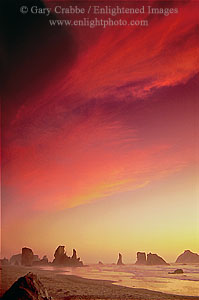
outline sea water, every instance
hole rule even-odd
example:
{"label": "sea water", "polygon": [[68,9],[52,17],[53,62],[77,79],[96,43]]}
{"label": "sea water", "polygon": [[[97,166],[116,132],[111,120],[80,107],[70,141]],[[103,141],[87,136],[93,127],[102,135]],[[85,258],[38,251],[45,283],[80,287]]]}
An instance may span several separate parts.
{"label": "sea water", "polygon": [[[199,296],[199,264],[188,265],[182,265],[172,264],[168,266],[149,266],[127,265],[122,266],[112,265],[91,265],[83,267],[72,268],[66,267],[54,267],[50,266],[46,267],[41,268],[47,270],[52,270],[62,274],[79,276],[85,278],[89,279],[110,280],[114,284],[134,288],[141,288],[173,294],[192,296]],[[172,272],[178,268],[183,269],[184,273],[182,274],[169,274],[169,272]]]}

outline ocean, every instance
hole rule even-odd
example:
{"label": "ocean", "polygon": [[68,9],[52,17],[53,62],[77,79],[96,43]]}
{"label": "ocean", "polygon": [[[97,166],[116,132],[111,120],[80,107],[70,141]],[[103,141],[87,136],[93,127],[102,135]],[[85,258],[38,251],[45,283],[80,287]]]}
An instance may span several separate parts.
{"label": "ocean", "polygon": [[[195,296],[199,296],[199,264],[194,264],[190,265],[186,264],[182,265],[176,264],[172,264],[168,266],[148,266],[126,265],[122,266],[112,265],[91,265],[83,267],[74,268],[64,267],[57,267],[49,266],[41,267],[41,269],[52,270],[62,274],[79,276],[84,278],[91,279],[108,280],[113,281],[113,284],[134,288],[142,288],[167,293],[180,295]],[[182,274],[169,274],[167,273],[172,272],[178,268],[183,269],[184,273]]]}

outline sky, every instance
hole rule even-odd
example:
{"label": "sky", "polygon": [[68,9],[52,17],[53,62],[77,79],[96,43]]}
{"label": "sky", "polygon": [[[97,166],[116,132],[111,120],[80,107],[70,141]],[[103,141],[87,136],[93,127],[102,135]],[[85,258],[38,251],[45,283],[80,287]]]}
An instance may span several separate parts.
{"label": "sky", "polygon": [[[180,13],[166,17],[161,15],[144,16],[149,20],[149,27],[109,27],[105,29],[99,27],[93,29],[81,27],[50,27],[46,17],[39,15],[19,15],[18,8],[19,2],[11,11],[13,26],[5,19],[3,58],[2,121],[2,234],[1,257],[20,253],[23,246],[32,248],[35,254],[47,255],[51,261],[57,245],[66,245],[67,254],[71,256],[72,248],[76,249],[78,254],[85,263],[96,263],[100,260],[106,263],[116,262],[119,251],[123,256],[124,263],[135,263],[137,251],[157,253],[169,262],[175,261],[178,255],[187,249],[199,253],[199,222],[198,181],[199,144],[198,135],[199,54],[198,23],[199,16],[198,3],[193,1],[161,2],[142,2],[142,5],[150,3],[153,7],[178,7]],[[52,8],[55,2],[47,1],[46,5]],[[141,2],[133,2],[136,8]],[[8,11],[9,3],[3,8]],[[35,1],[30,1],[30,7]]]}

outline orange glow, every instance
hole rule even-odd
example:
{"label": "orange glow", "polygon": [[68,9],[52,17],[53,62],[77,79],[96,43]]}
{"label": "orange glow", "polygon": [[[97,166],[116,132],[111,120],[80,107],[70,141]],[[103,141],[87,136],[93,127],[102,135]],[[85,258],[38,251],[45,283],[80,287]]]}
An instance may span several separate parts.
{"label": "orange glow", "polygon": [[[60,244],[66,245],[69,252],[75,247],[84,262],[115,262],[118,252],[122,252],[125,262],[134,262],[137,251],[153,252],[158,253],[168,261],[174,261],[177,255],[187,248],[198,253],[199,241],[199,208],[197,202],[196,181],[199,158],[198,151],[199,141],[197,137],[198,128],[199,56],[198,22],[199,16],[196,2],[189,1],[185,2],[178,1],[179,14],[167,17],[159,16],[151,16],[149,28],[122,28],[111,27],[104,30],[97,28],[92,30],[79,28],[58,33],[67,38],[62,47],[71,48],[55,72],[50,69],[54,77],[46,84],[47,70],[43,76],[38,74],[40,81],[33,81],[14,95],[8,89],[5,94],[7,100],[5,118],[3,123],[2,204],[2,256],[9,256],[20,251],[23,246],[31,247],[39,256],[46,254],[51,258],[56,247]],[[42,55],[37,57],[33,50],[28,53],[36,66],[44,59]],[[25,61],[20,76],[24,81],[29,75]],[[48,30],[45,36],[50,38],[52,33]],[[14,83],[9,81],[11,91]],[[21,53],[26,55],[26,47]],[[16,71],[14,65],[10,72]],[[53,59],[49,58],[49,66]]]}

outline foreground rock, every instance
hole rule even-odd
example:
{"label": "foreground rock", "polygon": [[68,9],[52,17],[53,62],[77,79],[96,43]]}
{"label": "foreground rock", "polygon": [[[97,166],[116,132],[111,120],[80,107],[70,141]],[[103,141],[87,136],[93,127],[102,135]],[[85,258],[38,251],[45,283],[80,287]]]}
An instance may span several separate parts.
{"label": "foreground rock", "polygon": [[145,252],[137,252],[137,260],[135,264],[142,265],[146,265],[147,261],[146,260],[146,256]]}
{"label": "foreground rock", "polygon": [[70,257],[66,255],[65,246],[58,246],[54,254],[54,257],[53,264],[57,265],[61,265],[73,267],[78,267],[83,266],[83,262],[77,257],[77,253],[75,249],[73,249],[73,253],[72,257]]}
{"label": "foreground rock", "polygon": [[117,265],[124,265],[122,260],[122,256],[119,252],[118,262],[117,260]]}
{"label": "foreground rock", "polygon": [[22,247],[22,251],[21,264],[25,266],[32,266],[34,258],[34,255],[32,249],[24,247],[23,249]]}
{"label": "foreground rock", "polygon": [[46,289],[35,274],[31,273],[28,273],[27,275],[18,279],[5,293],[1,299],[4,300],[52,300],[52,298],[48,296],[48,293]]}
{"label": "foreground rock", "polygon": [[181,256],[180,254],[176,260],[176,263],[199,263],[199,255],[196,253],[194,253],[189,250],[185,250],[183,254],[182,252]]}

